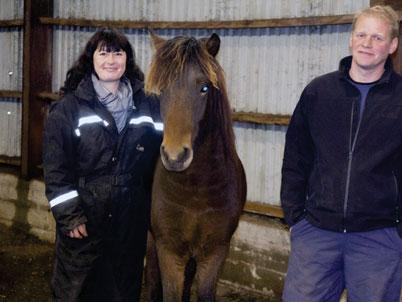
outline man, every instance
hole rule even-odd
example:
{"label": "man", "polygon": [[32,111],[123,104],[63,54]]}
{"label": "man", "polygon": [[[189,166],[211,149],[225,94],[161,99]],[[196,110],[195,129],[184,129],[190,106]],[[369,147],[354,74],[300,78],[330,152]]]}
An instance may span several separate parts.
{"label": "man", "polygon": [[398,48],[398,15],[388,6],[376,6],[364,10],[355,16],[349,43],[352,55],[341,60],[339,70],[314,79],[304,90],[293,115],[287,132],[282,174],[281,199],[286,221],[291,227],[291,252],[282,301],[308,302],[321,301],[339,301],[342,291],[347,288],[348,301],[384,301],[388,302],[399,301],[402,279],[402,226],[400,222],[402,174],[402,78],[393,71],[390,55]]}

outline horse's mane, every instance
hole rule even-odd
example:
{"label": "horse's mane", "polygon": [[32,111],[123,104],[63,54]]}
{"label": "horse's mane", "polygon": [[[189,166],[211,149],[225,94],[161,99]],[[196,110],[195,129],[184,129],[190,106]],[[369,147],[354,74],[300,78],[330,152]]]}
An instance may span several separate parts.
{"label": "horse's mane", "polygon": [[197,64],[210,81],[214,87],[218,88],[218,77],[217,72],[220,72],[220,67],[216,60],[208,53],[205,47],[202,47],[201,43],[194,38],[180,36],[166,41],[154,54],[145,84],[145,90],[149,93],[153,93],[159,95],[162,90],[167,87],[178,78],[179,75],[183,74],[184,68],[190,64]]}
{"label": "horse's mane", "polygon": [[146,78],[145,89],[147,93],[153,93],[159,95],[163,89],[167,87],[178,78],[189,64],[194,64],[199,66],[210,82],[212,86],[209,94],[207,107],[205,117],[203,121],[209,129],[219,129],[220,137],[216,139],[222,140],[228,156],[231,158],[236,155],[234,141],[234,136],[231,117],[231,111],[227,94],[224,73],[221,67],[215,58],[208,53],[203,40],[197,40],[192,37],[185,37],[181,36],[166,41],[162,46],[158,48],[154,54],[148,74]]}

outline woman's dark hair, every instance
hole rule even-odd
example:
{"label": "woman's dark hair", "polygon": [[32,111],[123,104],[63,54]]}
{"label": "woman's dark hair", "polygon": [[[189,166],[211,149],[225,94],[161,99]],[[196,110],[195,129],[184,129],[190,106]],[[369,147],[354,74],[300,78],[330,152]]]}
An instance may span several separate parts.
{"label": "woman's dark hair", "polygon": [[67,73],[64,85],[60,90],[60,94],[64,94],[75,90],[82,79],[86,76],[92,73],[96,74],[93,65],[93,54],[98,47],[107,51],[117,51],[121,50],[125,51],[127,57],[125,73],[123,75],[133,83],[136,79],[142,81],[144,80],[144,74],[136,64],[135,59],[135,55],[131,45],[125,35],[113,29],[103,28],[95,33],[87,43],[83,52],[78,59]]}

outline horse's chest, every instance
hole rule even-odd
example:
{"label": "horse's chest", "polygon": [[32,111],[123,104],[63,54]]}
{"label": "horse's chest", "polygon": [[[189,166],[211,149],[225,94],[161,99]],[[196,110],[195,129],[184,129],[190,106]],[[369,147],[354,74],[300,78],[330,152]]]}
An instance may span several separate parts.
{"label": "horse's chest", "polygon": [[228,241],[237,223],[238,203],[237,198],[233,198],[233,182],[227,181],[225,175],[213,175],[208,177],[195,175],[171,174],[164,174],[162,169],[160,174],[156,174],[154,185],[152,211],[152,228],[154,236],[157,242],[162,242],[175,250],[178,254],[186,253],[195,254],[197,250],[207,250],[212,246],[220,245],[224,242]]}
{"label": "horse's chest", "polygon": [[160,238],[164,241],[176,242],[177,246],[181,249],[185,248],[186,249],[193,250],[201,247],[207,243],[210,244],[221,241],[226,237],[231,225],[230,216],[222,209],[203,209],[205,210],[184,207],[180,205],[170,205],[163,210],[163,211],[153,223],[153,227],[156,232],[155,237]]}

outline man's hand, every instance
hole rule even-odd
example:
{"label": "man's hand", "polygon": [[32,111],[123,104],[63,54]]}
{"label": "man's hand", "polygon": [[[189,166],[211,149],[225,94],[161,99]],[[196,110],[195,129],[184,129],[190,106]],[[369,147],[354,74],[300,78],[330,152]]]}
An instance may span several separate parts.
{"label": "man's hand", "polygon": [[81,224],[76,227],[71,231],[68,234],[68,236],[72,238],[81,239],[88,236],[85,224]]}

